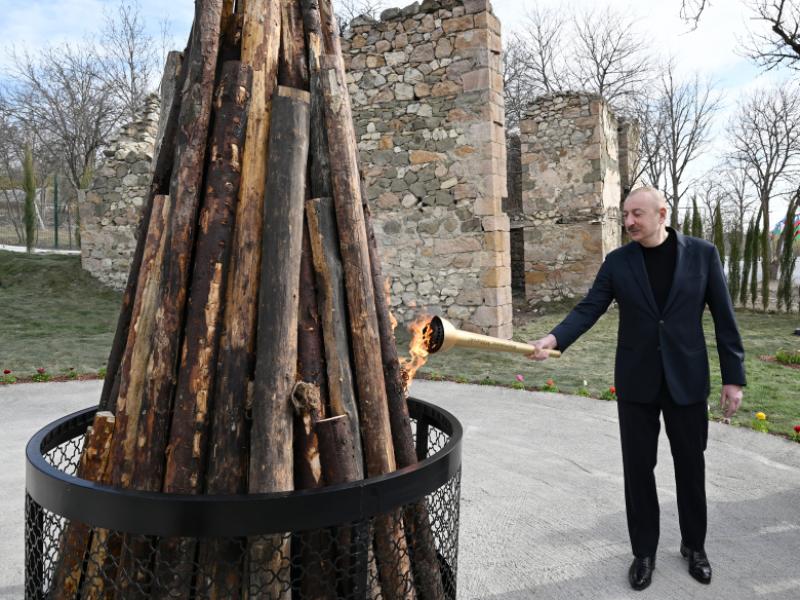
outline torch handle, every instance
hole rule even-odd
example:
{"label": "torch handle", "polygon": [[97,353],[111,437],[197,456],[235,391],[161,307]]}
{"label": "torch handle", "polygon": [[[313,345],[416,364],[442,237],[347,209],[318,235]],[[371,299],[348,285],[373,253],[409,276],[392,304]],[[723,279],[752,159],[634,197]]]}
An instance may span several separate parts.
{"label": "torch handle", "polygon": [[[501,351],[527,355],[537,351],[534,346],[527,344],[510,340],[506,340],[479,334],[469,334],[469,336],[457,339],[454,345],[460,347],[468,347],[493,351]],[[561,352],[556,350],[546,350],[551,358],[556,358],[561,356]]]}

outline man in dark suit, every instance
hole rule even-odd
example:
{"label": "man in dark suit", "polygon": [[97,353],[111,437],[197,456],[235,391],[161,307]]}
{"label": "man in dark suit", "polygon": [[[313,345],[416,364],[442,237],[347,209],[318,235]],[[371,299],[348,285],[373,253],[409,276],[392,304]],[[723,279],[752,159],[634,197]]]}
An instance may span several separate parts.
{"label": "man in dark suit", "polygon": [[666,226],[667,207],[663,194],[652,188],[637,188],[625,199],[623,214],[625,228],[632,242],[608,254],[586,296],[550,334],[533,343],[539,349],[529,357],[544,361],[547,349],[565,350],[595,323],[614,299],[619,305],[619,326],[615,370],[628,528],[634,559],[629,570],[629,582],[635,590],[645,589],[651,582],[659,534],[659,508],[654,475],[660,426],[659,413],[663,416],[675,468],[682,555],[689,560],[689,574],[702,583],[711,583],[711,568],[704,548],[706,532],[705,457],[708,428],[709,365],[702,323],[703,310],[707,304],[713,318],[723,385],[720,400],[724,415],[730,418],[740,406],[745,379],[744,352],[716,246],[699,239],[685,236]]}

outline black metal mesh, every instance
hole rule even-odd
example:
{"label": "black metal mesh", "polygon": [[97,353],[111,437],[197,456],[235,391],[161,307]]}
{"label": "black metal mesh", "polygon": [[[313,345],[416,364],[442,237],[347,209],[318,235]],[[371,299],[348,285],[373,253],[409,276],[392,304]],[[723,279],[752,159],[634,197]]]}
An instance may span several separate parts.
{"label": "black metal mesh", "polygon": [[[327,600],[332,599],[456,599],[456,584],[460,478],[460,468],[446,484],[417,501],[367,519],[319,529],[237,538],[200,538],[143,536],[97,528],[53,514],[26,495],[26,599],[82,598],[257,599]],[[58,445],[45,454],[45,460],[63,473],[75,475],[84,439],[79,435]],[[450,437],[438,428],[413,422],[413,431],[423,428],[418,451],[425,446],[430,457],[443,448]]]}

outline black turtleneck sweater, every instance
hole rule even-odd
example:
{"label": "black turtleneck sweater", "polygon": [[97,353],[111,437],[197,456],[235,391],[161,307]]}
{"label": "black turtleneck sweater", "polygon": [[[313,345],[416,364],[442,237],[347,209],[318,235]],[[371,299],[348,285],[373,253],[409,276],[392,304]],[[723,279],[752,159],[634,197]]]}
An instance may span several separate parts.
{"label": "black turtleneck sweater", "polygon": [[649,280],[655,300],[659,310],[663,311],[672,285],[677,255],[677,237],[673,228],[667,228],[668,236],[666,240],[656,247],[649,248],[641,246]]}

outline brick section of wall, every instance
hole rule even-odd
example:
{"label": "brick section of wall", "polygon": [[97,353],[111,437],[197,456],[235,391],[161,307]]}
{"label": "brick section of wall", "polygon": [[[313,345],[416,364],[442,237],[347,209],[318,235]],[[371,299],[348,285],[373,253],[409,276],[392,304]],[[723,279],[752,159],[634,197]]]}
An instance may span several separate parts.
{"label": "brick section of wall", "polygon": [[152,175],[152,166],[154,143],[157,134],[160,102],[158,96],[152,95],[147,98],[145,106],[139,119],[120,128],[104,153],[105,160],[96,173],[85,200],[79,208],[81,217],[81,245],[82,267],[103,283],[117,289],[124,289],[136,243],[135,235],[141,216],[142,208],[148,197]]}
{"label": "brick section of wall", "polygon": [[347,68],[362,165],[385,271],[391,279],[391,304],[399,321],[407,322],[423,311],[444,315],[462,328],[510,338],[512,323],[509,221],[501,206],[506,187],[503,87],[500,66],[500,23],[492,13],[488,0],[427,0],[422,4],[384,11],[379,21],[359,19],[352,22],[342,46]]}
{"label": "brick section of wall", "polygon": [[530,105],[527,116],[521,124],[522,184],[523,216],[520,225],[525,231],[525,263],[526,297],[531,304],[544,303],[579,296],[587,291],[606,253],[619,245],[620,229],[619,218],[620,182],[616,119],[599,97],[582,94],[569,93],[539,98]]}

